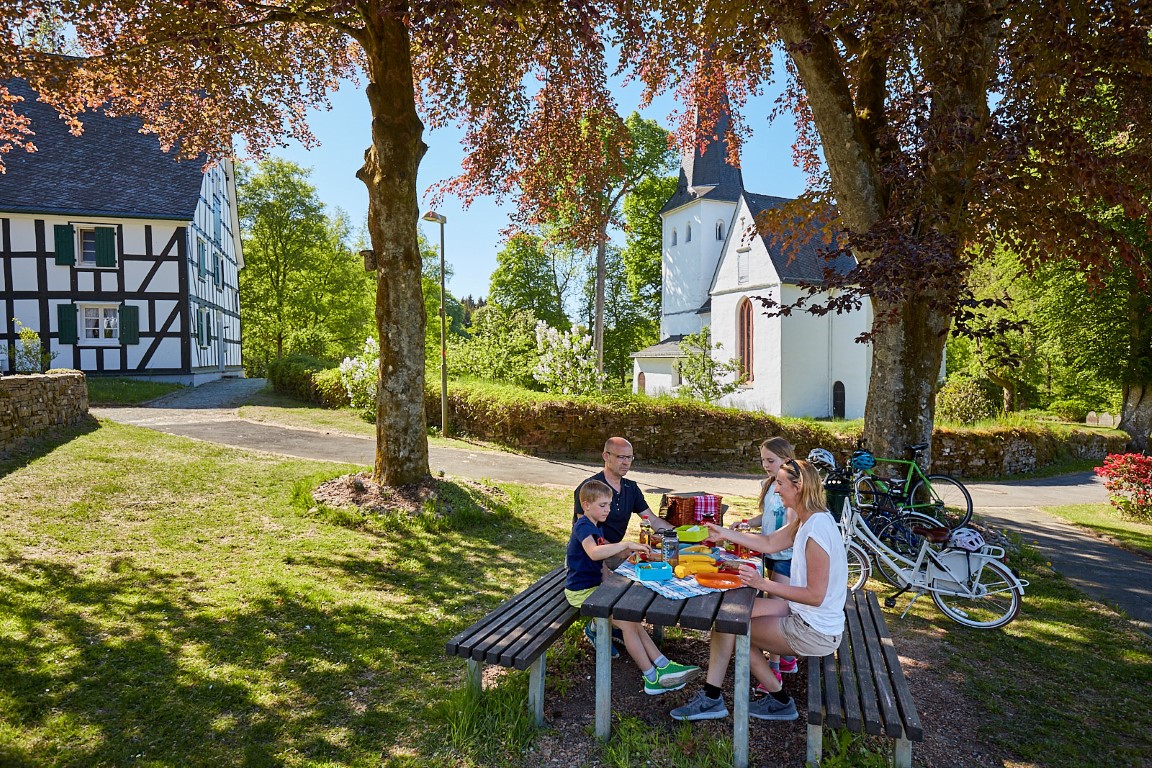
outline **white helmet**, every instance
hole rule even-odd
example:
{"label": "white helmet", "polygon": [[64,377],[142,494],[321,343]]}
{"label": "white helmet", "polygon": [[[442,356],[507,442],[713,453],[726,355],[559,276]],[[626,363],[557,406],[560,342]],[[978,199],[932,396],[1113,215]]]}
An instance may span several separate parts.
{"label": "white helmet", "polygon": [[964,550],[970,552],[980,552],[985,545],[985,541],[979,532],[971,528],[965,527],[961,527],[952,531],[948,540],[948,548]]}
{"label": "white helmet", "polygon": [[815,466],[818,470],[833,471],[836,469],[836,462],[834,456],[829,450],[822,448],[814,448],[808,453],[807,460]]}

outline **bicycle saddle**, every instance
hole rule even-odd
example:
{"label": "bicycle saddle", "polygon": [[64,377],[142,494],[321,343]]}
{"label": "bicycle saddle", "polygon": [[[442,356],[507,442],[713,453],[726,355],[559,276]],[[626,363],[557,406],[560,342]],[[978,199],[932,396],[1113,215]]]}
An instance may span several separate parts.
{"label": "bicycle saddle", "polygon": [[926,538],[931,542],[937,544],[942,544],[948,541],[950,534],[950,530],[946,527],[936,527],[914,526],[911,531],[916,535]]}
{"label": "bicycle saddle", "polygon": [[930,443],[925,442],[907,446],[906,450],[907,452],[918,453],[926,450]]}

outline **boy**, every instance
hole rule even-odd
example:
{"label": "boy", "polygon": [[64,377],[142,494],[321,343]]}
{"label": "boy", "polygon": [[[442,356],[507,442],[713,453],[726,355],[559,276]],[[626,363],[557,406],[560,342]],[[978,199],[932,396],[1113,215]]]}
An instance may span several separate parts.
{"label": "boy", "polygon": [[[597,480],[589,480],[580,488],[579,497],[582,513],[575,521],[566,554],[567,573],[565,594],[570,604],[578,608],[602,582],[602,561],[612,556],[630,551],[648,551],[648,546],[635,542],[605,543],[601,526],[609,515],[612,499],[612,488]],[[627,651],[643,674],[645,694],[656,695],[682,688],[701,673],[700,667],[680,665],[667,659],[655,645],[640,623],[613,620],[613,624],[621,630]]]}

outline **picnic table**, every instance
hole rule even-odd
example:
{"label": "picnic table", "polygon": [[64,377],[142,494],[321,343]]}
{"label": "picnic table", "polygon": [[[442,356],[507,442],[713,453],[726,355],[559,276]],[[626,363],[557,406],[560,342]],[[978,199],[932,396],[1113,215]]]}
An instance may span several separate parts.
{"label": "picnic table", "polygon": [[659,628],[673,626],[732,634],[736,636],[735,653],[733,751],[735,768],[746,768],[748,764],[750,670],[749,666],[751,613],[756,591],[746,587],[677,600],[664,597],[641,584],[611,572],[582,605],[581,614],[594,618],[596,631],[595,735],[605,741],[610,735],[611,711],[611,640],[610,621],[614,618],[626,621],[646,621]]}

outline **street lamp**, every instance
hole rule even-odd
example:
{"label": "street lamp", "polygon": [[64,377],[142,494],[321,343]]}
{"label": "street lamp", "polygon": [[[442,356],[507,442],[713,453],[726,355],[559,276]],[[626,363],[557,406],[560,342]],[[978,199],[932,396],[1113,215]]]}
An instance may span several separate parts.
{"label": "street lamp", "polygon": [[441,333],[441,414],[442,436],[448,436],[449,428],[447,410],[447,372],[446,349],[446,314],[445,291],[445,263],[444,226],[446,222],[446,217],[434,211],[429,211],[422,216],[423,220],[439,224],[440,234],[440,311]]}

